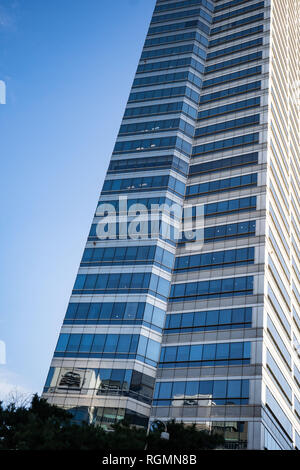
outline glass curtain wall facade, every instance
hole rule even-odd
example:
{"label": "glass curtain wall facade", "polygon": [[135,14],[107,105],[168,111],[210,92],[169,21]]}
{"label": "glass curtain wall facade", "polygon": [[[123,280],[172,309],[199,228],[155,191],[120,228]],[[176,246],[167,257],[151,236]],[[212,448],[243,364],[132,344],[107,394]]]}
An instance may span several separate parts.
{"label": "glass curtain wall facade", "polygon": [[[120,129],[44,389],[43,396],[50,402],[70,410],[77,421],[87,420],[108,429],[117,421],[125,418],[133,424],[146,427],[152,420],[176,419],[224,435],[227,449],[300,449],[300,219],[299,98],[299,4],[297,0],[248,1],[242,0],[157,0]],[[178,238],[174,228],[182,221],[191,225]],[[195,236],[198,227],[202,243]]]}

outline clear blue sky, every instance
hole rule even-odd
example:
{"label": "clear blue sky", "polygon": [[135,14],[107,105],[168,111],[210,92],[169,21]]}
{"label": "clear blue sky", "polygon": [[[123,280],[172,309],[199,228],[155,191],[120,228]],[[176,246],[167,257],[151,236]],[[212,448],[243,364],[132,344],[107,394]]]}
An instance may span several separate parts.
{"label": "clear blue sky", "polygon": [[0,235],[1,257],[0,340],[5,341],[7,349],[7,364],[0,366],[0,399],[17,386],[20,391],[41,393],[75,278],[114,143],[122,117],[155,2],[151,0],[0,0],[0,79],[7,83],[7,104],[0,106],[1,192],[1,230]]}

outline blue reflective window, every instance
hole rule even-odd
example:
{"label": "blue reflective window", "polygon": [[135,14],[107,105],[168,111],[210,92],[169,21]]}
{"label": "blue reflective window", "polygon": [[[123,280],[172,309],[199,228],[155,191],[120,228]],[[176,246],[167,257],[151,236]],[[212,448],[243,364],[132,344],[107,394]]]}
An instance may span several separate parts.
{"label": "blue reflective window", "polygon": [[161,328],[163,328],[164,324],[165,316],[165,312],[162,310],[156,307],[154,307],[153,311],[152,322],[154,325],[158,325]]}
{"label": "blue reflective window", "polygon": [[229,357],[229,345],[228,343],[226,344],[217,344],[216,353],[216,359],[218,360],[225,359]]}
{"label": "blue reflective window", "polygon": [[169,399],[171,396],[172,387],[173,383],[171,382],[162,382],[161,384],[160,382],[159,397],[160,398],[164,399]]}
{"label": "blue reflective window", "polygon": [[250,99],[244,100],[229,104],[207,109],[205,110],[201,110],[198,114],[198,120],[205,119],[215,116],[221,115],[223,114],[227,114],[245,109],[253,107],[260,106],[260,97],[256,97]]}
{"label": "blue reflective window", "polygon": [[86,319],[88,314],[89,308],[89,304],[87,303],[80,303],[78,306],[77,312],[76,315],[76,319]]}
{"label": "blue reflective window", "polygon": [[223,380],[217,380],[219,381],[215,381],[213,387],[213,397],[216,398],[221,398],[226,397],[227,381]]}
{"label": "blue reflective window", "polygon": [[100,317],[102,319],[107,319],[111,318],[112,313],[113,305],[112,303],[103,303],[102,305]]}
{"label": "blue reflective window", "polygon": [[203,346],[203,354],[202,359],[205,360],[213,360],[215,359],[216,351],[216,344],[207,344]]}
{"label": "blue reflective window", "polygon": [[78,351],[81,340],[82,335],[80,334],[71,334],[69,340],[66,351],[71,352],[76,352]]}
{"label": "blue reflective window", "polygon": [[178,347],[175,346],[171,347],[165,348],[164,362],[172,362],[176,360],[177,352],[177,348]]}
{"label": "blue reflective window", "polygon": [[211,395],[213,394],[213,390],[214,382],[212,381],[200,381],[199,393],[202,395]]}
{"label": "blue reflective window", "polygon": [[111,319],[115,320],[116,319],[122,319],[124,315],[125,308],[125,304],[121,303],[115,303],[113,309],[111,316]]}
{"label": "blue reflective window", "polygon": [[257,185],[257,173],[252,174],[246,175],[230,178],[192,185],[186,187],[186,198],[194,197],[195,195],[199,196],[203,196],[209,193],[234,190],[241,188],[253,185]]}
{"label": "blue reflective window", "polygon": [[222,49],[212,52],[207,54],[207,60],[211,60],[215,58],[233,53],[234,53],[255,47],[262,46],[263,42],[262,38],[252,40]]}
{"label": "blue reflective window", "polygon": [[203,18],[207,21],[210,22],[212,21],[211,17],[208,13],[201,9],[196,9],[194,10],[186,10],[173,13],[162,14],[157,16],[153,16],[151,22],[151,24],[153,24],[161,22],[170,21],[174,19],[179,19],[194,16],[198,17],[199,16]]}
{"label": "blue reflective window", "polygon": [[[191,150],[191,144],[190,144],[179,137],[174,136],[170,137],[163,137],[151,139],[142,139],[131,141],[124,141],[116,143],[113,153],[118,154],[123,153],[156,150],[159,148],[167,148],[176,147],[184,153],[190,154]],[[155,177],[146,177],[142,178],[136,178],[130,185],[128,180],[106,180],[103,187],[103,191],[119,191],[120,189],[129,190],[134,183],[136,188],[140,188],[142,184],[141,182],[143,179],[143,186],[147,186],[151,187],[151,180],[155,181]]]}
{"label": "blue reflective window", "polygon": [[105,343],[104,352],[114,352],[117,350],[117,346],[119,338],[119,335],[113,335],[109,334],[108,336],[107,334],[107,338]]}
{"label": "blue reflective window", "polygon": [[131,107],[126,109],[124,114],[124,118],[128,119],[137,117],[154,115],[174,113],[178,112],[178,113],[182,112],[195,119],[197,115],[197,111],[194,107],[189,105],[185,102],[177,102],[171,103],[166,103],[151,105],[135,107]]}
{"label": "blue reflective window", "polygon": [[250,68],[241,70],[224,75],[209,79],[203,81],[203,88],[206,88],[222,84],[222,83],[231,82],[235,80],[239,80],[243,78],[248,77],[255,75],[261,74],[262,70],[262,66],[257,66]]}
{"label": "blue reflective window", "polygon": [[213,20],[213,24],[233,17],[236,16],[242,15],[252,11],[255,11],[264,7],[264,3],[263,1],[242,8],[224,13],[218,16],[214,16]]}
{"label": "blue reflective window", "polygon": [[184,382],[174,382],[173,384],[172,393],[172,397],[176,399],[177,398],[183,398],[183,397],[185,394],[186,383]]}
{"label": "blue reflective window", "polygon": [[68,306],[65,318],[67,319],[74,318],[75,318],[78,305],[77,303],[70,303]]}
{"label": "blue reflective window", "polygon": [[230,346],[230,356],[228,357],[232,358],[243,357],[243,343],[231,343]]}
{"label": "blue reflective window", "polygon": [[216,124],[210,125],[196,129],[195,134],[195,138],[213,134],[229,132],[237,128],[245,127],[249,126],[258,125],[260,121],[260,115],[253,115],[247,116],[242,118],[226,121]]}
{"label": "blue reflective window", "polygon": [[179,301],[179,299],[188,297],[190,298],[197,297],[210,298],[210,296],[217,297],[228,296],[243,295],[241,294],[247,295],[253,293],[253,276],[248,277],[232,278],[215,280],[184,284],[176,284],[172,286],[170,298],[170,302]]}
{"label": "blue reflective window", "polygon": [[176,34],[174,35],[163,36],[159,37],[146,39],[144,46],[144,48],[145,48],[162,45],[166,44],[179,42],[183,41],[194,40],[200,43],[206,47],[208,47],[209,43],[208,39],[203,35],[199,33],[196,31],[191,31],[189,32]]}
{"label": "blue reflective window", "polygon": [[96,274],[86,275],[86,280],[84,286],[85,289],[93,289],[95,287],[96,279],[97,281],[97,276]]}
{"label": "blue reflective window", "polygon": [[230,397],[238,397],[242,396],[241,393],[241,381],[239,380],[229,380],[228,383],[227,392],[227,396]]}
{"label": "blue reflective window", "polygon": [[171,47],[162,49],[157,49],[148,51],[146,50],[142,51],[141,60],[150,59],[167,56],[184,54],[187,53],[192,53],[200,57],[205,60],[206,56],[206,51],[198,46],[193,44],[189,44],[187,45],[183,45],[175,47]]}
{"label": "blue reflective window", "polygon": [[103,351],[106,338],[106,335],[94,335],[94,340],[92,346],[91,352],[95,352],[99,353]]}
{"label": "blue reflective window", "polygon": [[[160,169],[165,168],[171,168],[175,171],[185,175],[187,175],[188,169],[188,164],[180,158],[170,155],[165,156],[151,157],[143,158],[145,157],[126,159],[116,160],[112,160],[110,163],[108,173],[129,172],[139,171],[147,169],[151,169],[156,168]],[[186,131],[188,125],[185,121],[177,119],[171,121],[179,121],[180,128],[185,131]],[[157,122],[162,122],[160,121],[154,121]]]}
{"label": "blue reflective window", "polygon": [[193,152],[192,156],[197,156],[200,154],[204,154],[214,152],[219,152],[227,149],[234,148],[254,144],[259,142],[259,133],[250,134],[223,140],[219,141],[215,141],[210,143],[198,145],[193,148]]}
{"label": "blue reflective window", "polygon": [[[249,363],[250,359],[250,352],[251,342],[233,342],[231,343],[203,344],[184,346],[171,346],[163,347],[160,360],[160,367],[183,367],[207,365],[221,365],[230,363],[237,364]],[[244,396],[246,396],[248,392],[247,386],[243,391]]]}
{"label": "blue reflective window", "polygon": [[219,62],[215,64],[205,67],[205,74],[213,73],[214,72],[228,68],[233,67],[237,65],[246,63],[257,60],[261,60],[262,58],[262,52],[254,52],[256,53],[249,54],[222,62]]}
{"label": "blue reflective window", "polygon": [[200,62],[190,57],[185,58],[170,60],[159,62],[148,63],[140,64],[137,69],[137,73],[154,72],[160,70],[165,70],[170,68],[175,69],[173,68],[186,67],[190,67],[201,73],[205,72],[204,71],[204,65]]}
{"label": "blue reflective window", "polygon": [[[192,345],[190,349],[190,361],[201,361],[202,359],[203,349],[203,345]],[[167,347],[166,350],[168,349]]]}
{"label": "blue reflective window", "polygon": [[[125,124],[120,127],[119,136],[126,135],[148,133],[149,135],[149,132],[154,133],[161,132],[169,130],[176,130],[180,129],[184,133],[189,136],[194,137],[194,127],[182,120],[178,119],[169,119],[171,120],[155,121],[148,121],[144,123]],[[168,166],[165,161],[165,166]],[[132,169],[133,171],[136,170],[137,169]]]}
{"label": "blue reflective window", "polygon": [[[217,100],[225,99],[234,96],[246,93],[253,91],[260,90],[261,88],[261,83],[259,80],[254,82],[245,84],[219,91],[206,94],[200,97],[200,104],[202,104]],[[259,97],[254,100],[258,101]],[[217,108],[212,108],[215,109]]]}
{"label": "blue reflective window", "polygon": [[[199,382],[197,381],[187,381],[186,384],[185,394],[186,398],[192,397],[198,395],[199,391]],[[201,394],[203,394],[202,392]]]}
{"label": "blue reflective window", "polygon": [[143,356],[147,355],[146,354],[147,344],[148,341],[146,337],[142,336],[141,335],[139,339],[137,353]]}
{"label": "blue reflective window", "polygon": [[212,173],[213,172],[222,170],[227,168],[231,168],[243,166],[253,165],[258,162],[258,154],[256,151],[255,153],[247,154],[239,156],[216,160],[209,162],[198,164],[191,165],[189,170],[191,175]]}
{"label": "blue reflective window", "polygon": [[56,347],[56,351],[64,351],[66,350],[70,335],[62,333],[59,336],[58,342]]}
{"label": "blue reflective window", "polygon": [[234,33],[230,34],[226,36],[222,36],[216,39],[209,41],[209,47],[211,47],[226,43],[226,42],[230,42],[244,37],[263,32],[263,25],[259,25]]}
{"label": "blue reflective window", "polygon": [[[200,95],[190,88],[185,86],[180,87],[170,88],[165,88],[157,90],[144,91],[140,92],[133,92],[130,94],[128,102],[136,102],[146,100],[160,99],[171,98],[177,96],[185,96],[189,98],[198,104]],[[145,130],[149,132],[151,129],[150,122],[146,128],[146,123],[135,123],[136,132]],[[128,130],[128,126],[124,125],[120,129],[120,134],[125,134],[134,131],[132,130]],[[166,129],[171,127],[169,124],[169,126],[165,125]],[[135,126],[132,123],[131,127]],[[152,127],[158,127],[153,125],[152,125]]]}
{"label": "blue reflective window", "polygon": [[[224,265],[241,264],[254,264],[254,248],[250,248],[233,250],[229,250],[207,253],[196,255],[187,256],[176,258],[175,270],[185,270],[189,269],[196,270],[205,269],[210,268],[208,269],[223,267],[227,267]],[[194,288],[190,287],[185,293],[189,292]]]}
{"label": "blue reflective window", "polygon": [[213,13],[214,9],[213,3],[207,0],[182,0],[173,3],[169,3],[160,5],[158,1],[157,3],[158,3],[155,8],[154,13],[156,13],[164,11],[168,11],[173,9],[177,9],[190,7],[194,5],[202,5]]}
{"label": "blue reflective window", "polygon": [[[49,370],[45,384],[45,389],[50,386],[55,370],[55,368],[54,367],[50,367]],[[46,391],[48,390],[43,390]]]}
{"label": "blue reflective window", "polygon": [[156,34],[165,32],[169,32],[183,29],[184,30],[191,27],[196,27],[201,31],[205,32],[208,36],[210,32],[210,27],[206,24],[201,21],[197,20],[191,20],[189,21],[182,21],[179,23],[175,23],[159,26],[154,27],[150,27],[148,31],[148,36]]}
{"label": "blue reflective window", "polygon": [[148,340],[147,349],[147,354],[146,352],[147,357],[151,359],[154,363],[157,363],[159,358],[160,348],[160,344],[157,342],[151,339]]}
{"label": "blue reflective window", "polygon": [[177,356],[177,361],[187,361],[189,360],[190,348],[189,346],[180,346],[178,347]]}
{"label": "blue reflective window", "polygon": [[79,276],[78,274],[74,285],[74,289],[82,289],[84,285],[86,277],[86,275],[79,274]]}
{"label": "blue reflective window", "polygon": [[233,212],[236,211],[252,210],[256,208],[256,196],[238,199],[226,201],[222,201],[217,203],[213,203],[205,205],[205,209],[204,211],[206,217],[215,216],[219,213]]}
{"label": "blue reflective window", "polygon": [[142,87],[155,85],[159,85],[165,83],[174,83],[180,81],[187,81],[201,88],[202,81],[199,77],[188,71],[179,72],[143,77],[139,78],[135,78],[132,88]]}
{"label": "blue reflective window", "polygon": [[226,24],[213,28],[210,30],[210,34],[212,35],[220,33],[220,32],[229,31],[233,30],[234,28],[238,28],[241,26],[262,20],[264,19],[264,13],[260,13],[260,14],[255,15],[244,18],[231,22],[226,22]]}
{"label": "blue reflective window", "polygon": [[136,353],[138,348],[138,344],[139,340],[141,337],[140,335],[132,335],[130,347],[130,351],[128,352],[135,353]]}
{"label": "blue reflective window", "polygon": [[193,400],[186,404],[192,405],[211,406],[226,404],[221,399],[226,399],[232,404],[240,404],[242,402],[239,399],[243,400],[242,403],[247,403],[249,395],[249,380],[205,380],[197,381],[158,382],[156,384],[154,396],[156,400],[155,405],[163,406],[166,405],[171,405],[171,401],[178,400],[181,404],[183,399]]}
{"label": "blue reflective window", "polygon": [[79,350],[81,352],[89,352],[91,349],[92,344],[94,335],[92,334],[83,334],[82,336],[80,345]]}

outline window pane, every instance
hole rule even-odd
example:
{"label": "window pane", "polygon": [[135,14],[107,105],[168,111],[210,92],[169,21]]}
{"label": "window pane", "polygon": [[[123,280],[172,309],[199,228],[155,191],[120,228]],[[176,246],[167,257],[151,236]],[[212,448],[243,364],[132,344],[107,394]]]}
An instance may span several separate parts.
{"label": "window pane", "polygon": [[78,350],[81,339],[82,334],[72,334],[71,333],[70,338],[67,348],[67,351],[72,352],[77,352]]}
{"label": "window pane", "polygon": [[230,358],[242,358],[243,356],[243,343],[231,343],[230,346]]}
{"label": "window pane", "polygon": [[88,319],[98,319],[99,317],[101,305],[100,303],[92,303],[91,302],[90,307],[88,314]]}
{"label": "window pane", "polygon": [[159,397],[161,399],[170,399],[171,397],[172,385],[174,384],[171,382],[163,382],[160,384]]}
{"label": "window pane", "polygon": [[159,359],[160,345],[159,343],[153,340],[149,339],[148,342],[147,348],[146,357],[154,361],[154,362],[158,362]]}
{"label": "window pane", "polygon": [[80,352],[88,352],[90,351],[93,340],[94,335],[92,334],[83,334],[82,337],[79,349]]}
{"label": "window pane", "polygon": [[173,347],[168,347],[165,349],[165,353],[164,362],[174,362],[176,360],[177,348],[176,346],[171,346]]}
{"label": "window pane", "polygon": [[68,306],[68,307],[65,318],[68,319],[73,319],[75,318],[78,305],[77,303],[70,303]]}
{"label": "window pane", "polygon": [[203,345],[193,345],[192,347],[191,345],[190,360],[191,361],[201,361],[202,357]]}
{"label": "window pane", "polygon": [[142,356],[146,356],[147,341],[148,341],[146,337],[144,336],[140,336],[139,341],[137,353],[141,355]]}
{"label": "window pane", "polygon": [[127,303],[125,308],[124,319],[134,319],[136,316],[137,309],[138,307],[138,303],[130,302],[131,303]]}
{"label": "window pane", "polygon": [[113,305],[112,303],[103,303],[101,309],[100,319],[107,319],[111,318],[112,311]]}
{"label": "window pane", "polygon": [[216,344],[210,344],[208,345],[204,345],[203,350],[203,360],[213,360],[215,359],[216,349]]}
{"label": "window pane", "polygon": [[237,398],[241,396],[241,381],[239,380],[229,380],[228,383],[228,387],[227,394],[228,398]]}
{"label": "window pane", "polygon": [[184,395],[186,382],[174,382],[173,387],[172,394],[172,398],[182,399]]}
{"label": "window pane", "polygon": [[131,337],[131,335],[123,334],[121,336],[120,334],[117,350],[117,352],[128,353],[130,349]]}
{"label": "window pane", "polygon": [[227,359],[229,356],[229,343],[225,343],[223,344],[217,344],[216,355],[216,359]]}
{"label": "window pane", "polygon": [[197,381],[188,381],[186,385],[185,397],[187,398],[191,398],[191,397],[199,395],[198,394],[199,386],[199,382]]}
{"label": "window pane", "polygon": [[177,361],[187,361],[189,360],[189,356],[190,348],[189,346],[179,346],[178,348],[177,357]]}
{"label": "window pane", "polygon": [[168,322],[168,328],[179,328],[181,323],[181,314],[172,314],[167,316]]}
{"label": "window pane", "polygon": [[56,348],[56,351],[65,351],[69,340],[70,334],[60,334]]}
{"label": "window pane", "polygon": [[95,335],[92,347],[92,352],[103,352],[104,342],[105,344],[106,335]]}
{"label": "window pane", "polygon": [[79,303],[77,313],[76,318],[81,319],[85,319],[87,316],[89,309],[90,304],[88,303]]}
{"label": "window pane", "polygon": [[115,334],[111,334],[107,335],[107,338],[105,346],[104,352],[108,353],[109,352],[116,352],[117,342],[118,344],[119,335]]}
{"label": "window pane", "polygon": [[225,398],[226,396],[226,390],[227,382],[222,380],[218,380],[214,382],[213,393],[213,397],[216,398]]}
{"label": "window pane", "polygon": [[213,389],[213,381],[200,381],[200,385],[199,394],[202,395],[211,395],[212,397]]}

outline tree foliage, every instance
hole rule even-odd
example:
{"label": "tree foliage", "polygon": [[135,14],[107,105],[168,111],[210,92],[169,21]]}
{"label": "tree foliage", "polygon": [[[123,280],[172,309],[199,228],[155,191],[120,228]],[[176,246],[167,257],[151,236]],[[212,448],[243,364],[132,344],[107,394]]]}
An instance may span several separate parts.
{"label": "tree foliage", "polygon": [[158,430],[149,434],[148,441],[148,450],[163,450],[172,452],[176,452],[206,450],[212,450],[223,445],[224,441],[223,437],[218,434],[210,434],[209,432],[197,429],[196,424],[192,424],[187,426],[180,422],[172,421],[167,423],[166,429],[169,435],[169,440],[161,439],[161,434],[162,428],[158,428]]}
{"label": "tree foliage", "polygon": [[196,429],[195,425],[186,427],[182,424],[172,421],[167,424],[167,429],[170,435],[170,441],[162,440],[159,428],[147,435],[146,430],[133,427],[128,423],[124,421],[114,425],[114,432],[106,432],[98,426],[85,423],[81,425],[72,423],[72,415],[67,411],[54,405],[50,405],[46,400],[34,394],[30,406],[18,406],[12,402],[5,407],[0,401],[0,450],[104,450],[144,450],[147,442],[147,450],[182,451],[209,449],[213,449],[223,443],[222,438]]}

